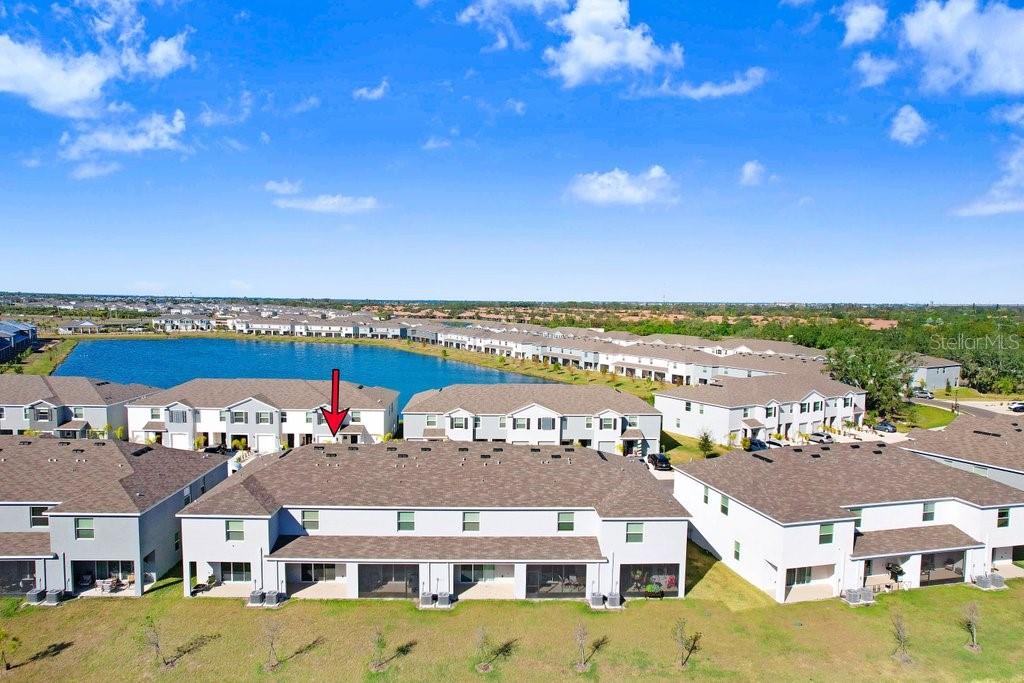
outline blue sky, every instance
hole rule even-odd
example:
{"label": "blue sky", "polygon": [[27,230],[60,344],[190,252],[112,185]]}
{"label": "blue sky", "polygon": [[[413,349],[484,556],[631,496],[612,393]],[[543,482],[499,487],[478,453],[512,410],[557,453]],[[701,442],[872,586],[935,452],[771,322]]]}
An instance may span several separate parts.
{"label": "blue sky", "polygon": [[382,0],[378,2],[227,3],[190,1],[80,0],[1,2],[0,10],[0,216],[3,250],[0,289],[121,293],[397,298],[777,301],[1020,302],[1024,297],[1020,270],[1024,221],[1024,8],[1020,2],[827,0],[717,3],[640,0]]}

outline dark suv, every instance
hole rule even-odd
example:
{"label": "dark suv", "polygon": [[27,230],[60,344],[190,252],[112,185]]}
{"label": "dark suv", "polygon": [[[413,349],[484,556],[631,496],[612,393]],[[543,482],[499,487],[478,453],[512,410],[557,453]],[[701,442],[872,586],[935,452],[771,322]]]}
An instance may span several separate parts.
{"label": "dark suv", "polygon": [[647,456],[647,463],[654,469],[660,471],[670,471],[672,468],[670,461],[663,453],[652,453]]}

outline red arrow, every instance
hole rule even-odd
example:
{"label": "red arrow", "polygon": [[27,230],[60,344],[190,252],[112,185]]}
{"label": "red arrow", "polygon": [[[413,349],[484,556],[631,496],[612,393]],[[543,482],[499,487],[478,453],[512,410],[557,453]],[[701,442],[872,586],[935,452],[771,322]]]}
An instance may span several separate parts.
{"label": "red arrow", "polygon": [[332,397],[330,410],[321,406],[322,414],[327,422],[333,436],[336,436],[349,412],[348,408],[341,410],[339,408],[339,369],[332,369]]}

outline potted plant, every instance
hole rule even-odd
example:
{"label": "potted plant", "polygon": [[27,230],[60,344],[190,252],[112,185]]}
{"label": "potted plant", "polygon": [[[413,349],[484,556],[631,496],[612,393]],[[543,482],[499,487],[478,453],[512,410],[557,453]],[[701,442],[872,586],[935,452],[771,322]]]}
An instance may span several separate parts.
{"label": "potted plant", "polygon": [[653,598],[662,599],[664,596],[664,591],[658,582],[648,582],[644,588],[645,598]]}

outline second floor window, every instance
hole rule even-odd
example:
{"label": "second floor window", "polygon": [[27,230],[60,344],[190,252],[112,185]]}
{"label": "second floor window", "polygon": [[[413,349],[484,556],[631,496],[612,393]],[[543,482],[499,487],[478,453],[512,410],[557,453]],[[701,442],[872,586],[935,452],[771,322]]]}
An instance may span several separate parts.
{"label": "second floor window", "polygon": [[934,521],[935,517],[935,502],[927,502],[923,504],[922,521],[928,522],[930,521]]}
{"label": "second floor window", "polygon": [[997,511],[997,528],[1004,528],[1009,527],[1010,523],[1010,508],[999,508]]}
{"label": "second floor window", "polygon": [[498,421],[498,425],[500,429],[506,429],[507,425],[507,417],[505,416],[500,416]]}
{"label": "second floor window", "polygon": [[557,515],[557,531],[562,532],[569,532],[574,531],[574,512],[559,512]]}
{"label": "second floor window", "polygon": [[799,406],[799,411],[800,413],[804,413],[809,412],[809,408],[810,404],[806,402],[802,402]]}
{"label": "second floor window", "polygon": [[244,424],[248,422],[248,416],[246,412],[242,411],[233,411],[231,414],[231,422],[234,424]]}
{"label": "second floor window", "polygon": [[301,513],[301,523],[304,530],[319,530],[319,510],[303,510]]}
{"label": "second floor window", "polygon": [[46,422],[50,421],[50,412],[49,408],[37,408],[35,412],[36,414],[36,420],[42,422]]}
{"label": "second floor window", "polygon": [[271,412],[264,411],[256,412],[256,424],[273,424],[273,416]]}
{"label": "second floor window", "polygon": [[350,413],[350,422],[354,424],[358,424],[362,422],[361,417],[361,411],[357,410],[351,410]]}
{"label": "second floor window", "polygon": [[477,416],[473,416],[473,427],[476,429],[480,428],[481,424],[481,418]]}
{"label": "second floor window", "polygon": [[425,419],[425,423],[427,428],[432,428],[437,426],[437,415],[427,415]]}
{"label": "second floor window", "polygon": [[84,419],[84,408],[79,406],[71,408],[72,414],[75,419]]}
{"label": "second floor window", "polygon": [[770,406],[765,408],[765,414],[766,418],[770,418],[775,416],[775,413],[776,409],[774,406]]}
{"label": "second floor window", "polygon": [[76,539],[90,540],[95,538],[94,522],[94,518],[75,518],[74,523],[74,530]]}
{"label": "second floor window", "polygon": [[855,515],[854,522],[855,529],[860,529],[862,522],[862,508],[853,508],[849,511]]}
{"label": "second floor window", "polygon": [[451,425],[452,429],[465,429],[467,426],[467,419],[464,417],[451,417]]}
{"label": "second floor window", "polygon": [[415,519],[413,511],[399,511],[397,514],[397,531],[415,531]]}
{"label": "second floor window", "polygon": [[638,427],[638,416],[627,416],[627,426],[633,428]]}
{"label": "second floor window", "polygon": [[225,537],[227,541],[244,541],[244,524],[242,520],[225,520]]}
{"label": "second floor window", "polygon": [[529,418],[513,418],[513,429],[529,429]]}
{"label": "second floor window", "polygon": [[187,411],[183,410],[169,410],[168,413],[168,423],[177,423],[179,424],[187,422]]}
{"label": "second floor window", "polygon": [[49,521],[45,513],[49,508],[45,506],[34,506],[30,508],[30,526],[36,528],[49,526]]}
{"label": "second floor window", "polygon": [[706,484],[703,488],[703,502],[704,504],[708,504],[709,500],[709,488]]}
{"label": "second floor window", "polygon": [[726,496],[722,494],[720,505],[720,513],[728,517],[729,513],[729,507],[730,499]]}
{"label": "second floor window", "polygon": [[614,429],[615,425],[615,418],[601,418],[600,425],[600,429],[607,430]]}
{"label": "second floor window", "polygon": [[150,420],[159,420],[161,416],[161,408],[150,408]]}
{"label": "second floor window", "polygon": [[585,428],[589,430],[593,428],[593,418],[591,417],[586,417],[585,422]]}
{"label": "second floor window", "polygon": [[843,400],[843,406],[846,407],[851,407],[853,401],[851,397],[845,397]]}
{"label": "second floor window", "polygon": [[643,542],[644,524],[641,522],[628,522],[626,525],[626,537],[625,539],[626,543],[639,543]]}
{"label": "second floor window", "polygon": [[831,522],[827,524],[821,524],[819,527],[819,545],[831,544],[833,542],[834,534],[834,526]]}
{"label": "second floor window", "polygon": [[538,428],[542,430],[555,430],[555,418],[538,418]]}
{"label": "second floor window", "polygon": [[480,512],[463,512],[462,529],[465,532],[470,531],[475,532],[480,530]]}

